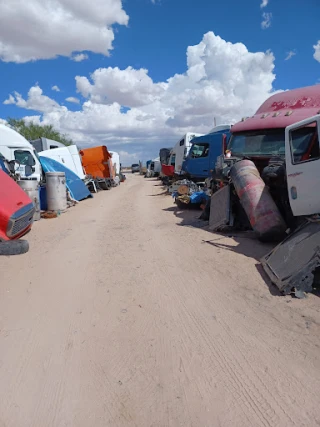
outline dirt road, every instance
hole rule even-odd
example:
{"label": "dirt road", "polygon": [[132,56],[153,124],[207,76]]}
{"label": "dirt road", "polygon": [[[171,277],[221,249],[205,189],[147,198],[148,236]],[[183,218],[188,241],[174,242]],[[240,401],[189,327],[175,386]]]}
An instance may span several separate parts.
{"label": "dirt road", "polygon": [[276,289],[265,283],[257,259],[268,249],[249,239],[224,238],[196,227],[198,213],[178,213],[169,196],[164,196],[158,182],[131,175],[125,184],[81,203],[57,219],[43,220],[35,224],[29,236],[30,252],[22,257],[0,258],[1,273],[0,296],[0,427],[13,427],[258,427],[311,427],[320,425],[319,393],[320,389],[320,329],[319,298],[313,295],[303,301],[277,295]]}

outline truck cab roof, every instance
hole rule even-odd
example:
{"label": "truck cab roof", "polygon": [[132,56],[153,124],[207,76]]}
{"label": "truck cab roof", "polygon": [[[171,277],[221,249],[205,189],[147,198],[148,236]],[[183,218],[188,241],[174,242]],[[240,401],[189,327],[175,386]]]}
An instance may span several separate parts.
{"label": "truck cab roof", "polygon": [[223,125],[214,126],[216,127],[212,128],[208,134],[211,134],[222,131],[230,131],[230,130],[232,126],[228,124],[221,124]]}
{"label": "truck cab roof", "polygon": [[19,133],[8,126],[4,125],[5,124],[0,124],[0,146],[17,147],[28,147],[33,149],[32,145]]}
{"label": "truck cab roof", "polygon": [[277,93],[267,99],[260,107],[257,111],[254,116],[243,119],[232,127],[231,132],[240,132],[263,129],[279,129],[287,127],[289,125],[320,113],[320,85],[316,85],[312,86],[306,87]]}

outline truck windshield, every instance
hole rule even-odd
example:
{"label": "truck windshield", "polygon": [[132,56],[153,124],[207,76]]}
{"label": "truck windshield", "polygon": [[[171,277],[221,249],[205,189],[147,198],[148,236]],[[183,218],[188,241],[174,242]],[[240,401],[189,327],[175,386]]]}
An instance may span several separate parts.
{"label": "truck windshield", "polygon": [[[228,147],[232,154],[232,156],[239,157],[249,156],[266,157],[270,157],[276,155],[281,156],[285,156],[285,134],[284,129],[278,129],[274,130],[263,130],[234,134],[232,135]],[[297,130],[292,142],[295,160],[299,161],[308,150],[313,138],[312,138],[316,129],[312,127],[306,127]]]}
{"label": "truck windshield", "polygon": [[209,144],[207,143],[201,143],[197,144],[193,144],[192,148],[191,148],[189,156],[192,158],[207,157],[209,152]]}

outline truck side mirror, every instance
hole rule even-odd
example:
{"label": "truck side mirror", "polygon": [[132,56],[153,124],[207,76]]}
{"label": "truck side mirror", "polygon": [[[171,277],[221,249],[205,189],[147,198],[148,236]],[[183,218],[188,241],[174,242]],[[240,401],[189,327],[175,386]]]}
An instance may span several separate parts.
{"label": "truck side mirror", "polygon": [[227,136],[228,135],[224,134],[222,136],[222,154],[224,155],[227,150]]}
{"label": "truck side mirror", "polygon": [[26,165],[25,168],[25,175],[28,176],[32,175],[33,171],[33,167],[30,165]]}

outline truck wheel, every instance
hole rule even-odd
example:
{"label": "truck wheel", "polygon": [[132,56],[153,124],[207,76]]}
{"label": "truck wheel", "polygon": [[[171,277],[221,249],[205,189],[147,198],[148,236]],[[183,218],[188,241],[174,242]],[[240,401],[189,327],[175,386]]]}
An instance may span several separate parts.
{"label": "truck wheel", "polygon": [[4,256],[13,255],[17,255],[27,253],[29,250],[29,245],[28,241],[24,240],[14,240],[10,241],[0,241],[0,255],[6,255]]}

